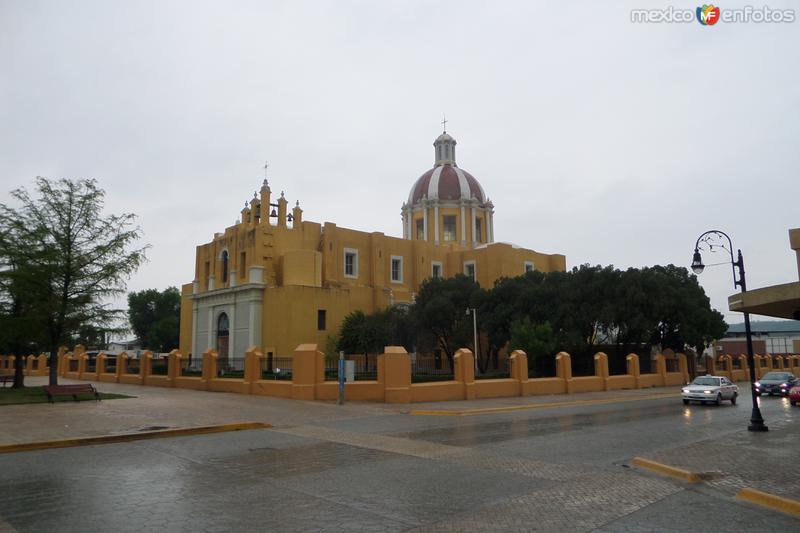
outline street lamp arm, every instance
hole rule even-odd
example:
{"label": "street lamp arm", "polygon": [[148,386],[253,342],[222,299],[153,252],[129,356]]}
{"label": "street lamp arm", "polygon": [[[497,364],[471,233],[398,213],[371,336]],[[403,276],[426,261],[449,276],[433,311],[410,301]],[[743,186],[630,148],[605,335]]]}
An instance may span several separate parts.
{"label": "street lamp arm", "polygon": [[[697,238],[694,251],[694,257],[693,264],[699,264],[700,268],[699,272],[702,272],[703,266],[700,257],[700,248],[701,242],[707,242],[710,251],[713,251],[714,244],[708,243],[708,237],[714,235],[720,238],[727,240],[729,246],[725,248],[724,243],[720,246],[729,252],[733,275],[734,283],[734,288],[739,287],[743,292],[746,291],[744,264],[741,250],[737,250],[738,257],[734,258],[732,242],[729,236],[724,232],[720,230],[710,230],[703,233]],[[736,273],[738,267],[738,280]]]}

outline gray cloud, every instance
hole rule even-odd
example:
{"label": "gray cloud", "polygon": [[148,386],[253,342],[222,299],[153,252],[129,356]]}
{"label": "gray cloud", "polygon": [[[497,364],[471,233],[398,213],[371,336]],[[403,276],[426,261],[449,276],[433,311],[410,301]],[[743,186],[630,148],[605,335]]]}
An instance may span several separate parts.
{"label": "gray cloud", "polygon": [[[0,0],[0,199],[7,201],[10,188],[31,184],[34,176],[96,177],[107,191],[110,209],[139,213],[151,250],[149,263],[131,280],[130,289],[179,285],[193,278],[194,247],[234,222],[243,203],[261,183],[263,160],[269,159],[272,190],[284,190],[292,204],[299,198],[306,219],[400,236],[399,209],[415,179],[433,164],[433,143],[443,112],[451,119],[447,129],[458,139],[458,163],[477,177],[496,206],[495,237],[541,251],[565,253],[570,266],[588,262],[628,267],[664,263],[689,264],[695,238],[705,229],[723,228],[745,252],[750,287],[796,280],[795,261],[788,247],[787,228],[798,226],[798,74],[793,65],[800,63],[797,24],[631,24],[631,8],[664,7],[662,2],[82,2],[36,2]],[[705,272],[700,281],[730,322],[739,316],[727,312],[726,298],[733,290],[730,271],[720,267]],[[795,8],[794,3],[769,3],[771,7]]]}

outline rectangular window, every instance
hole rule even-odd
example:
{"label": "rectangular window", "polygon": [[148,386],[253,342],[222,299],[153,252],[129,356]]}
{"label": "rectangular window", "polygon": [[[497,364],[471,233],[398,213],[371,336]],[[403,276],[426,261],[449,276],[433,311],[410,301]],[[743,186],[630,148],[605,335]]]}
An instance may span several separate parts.
{"label": "rectangular window", "polygon": [[443,273],[442,264],[441,262],[432,262],[432,278],[441,278],[443,277]]}
{"label": "rectangular window", "polygon": [[452,215],[446,215],[442,217],[443,221],[443,241],[455,241],[457,236],[456,235],[456,216]]}
{"label": "rectangular window", "polygon": [[475,281],[476,281],[476,267],[474,261],[469,261],[464,263],[464,274],[468,277]]}
{"label": "rectangular window", "polygon": [[419,240],[425,240],[424,223],[424,219],[417,219],[416,222],[416,239]]}
{"label": "rectangular window", "polygon": [[358,278],[358,251],[354,249],[346,248],[344,250],[344,276],[350,278]]}
{"label": "rectangular window", "polygon": [[483,242],[482,237],[482,221],[480,218],[476,218],[475,223],[475,238],[474,240],[479,243]]}
{"label": "rectangular window", "polygon": [[246,252],[240,252],[240,258],[238,272],[238,276],[240,280],[247,280],[246,271]]}
{"label": "rectangular window", "polygon": [[535,270],[534,263],[530,261],[525,261],[524,264],[524,271],[525,273],[534,271]]}
{"label": "rectangular window", "polygon": [[391,256],[391,281],[394,283],[403,283],[403,258],[400,256]]}
{"label": "rectangular window", "polygon": [[326,331],[326,310],[320,308],[317,313],[317,329],[320,331]]}

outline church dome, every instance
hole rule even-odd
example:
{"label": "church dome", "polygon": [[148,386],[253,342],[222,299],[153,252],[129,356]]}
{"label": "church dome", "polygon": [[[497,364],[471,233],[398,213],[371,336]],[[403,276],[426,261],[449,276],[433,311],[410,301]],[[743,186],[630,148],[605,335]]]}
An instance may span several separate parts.
{"label": "church dome", "polygon": [[415,204],[423,199],[445,201],[476,200],[481,204],[485,204],[487,199],[483,189],[480,184],[471,174],[457,166],[455,160],[455,147],[457,143],[454,138],[444,131],[434,142],[436,156],[435,161],[435,166],[417,179],[410,192],[408,199],[408,204]]}
{"label": "church dome", "polygon": [[486,201],[486,196],[479,182],[469,173],[454,165],[444,164],[435,167],[427,171],[416,181],[409,194],[408,203],[415,204],[426,197],[430,200],[452,201],[475,199],[483,205]]}

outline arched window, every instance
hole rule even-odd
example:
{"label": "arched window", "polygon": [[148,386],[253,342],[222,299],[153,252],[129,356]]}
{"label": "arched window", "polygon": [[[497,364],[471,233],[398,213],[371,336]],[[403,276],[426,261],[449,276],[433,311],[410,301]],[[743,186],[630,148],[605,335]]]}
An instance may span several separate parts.
{"label": "arched window", "polygon": [[229,321],[228,317],[226,313],[221,313],[218,318],[218,322],[217,329],[219,335],[228,335],[229,331]]}
{"label": "arched window", "polygon": [[228,268],[229,264],[228,257],[228,251],[224,250],[221,255],[222,269],[222,282],[227,284],[228,280]]}

